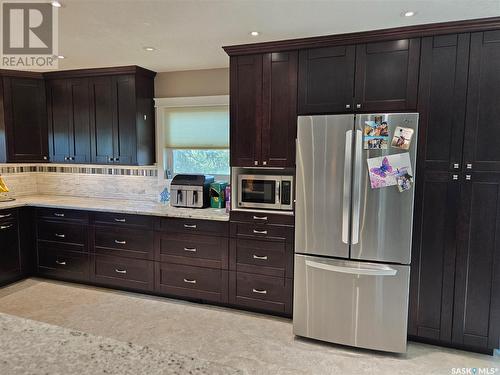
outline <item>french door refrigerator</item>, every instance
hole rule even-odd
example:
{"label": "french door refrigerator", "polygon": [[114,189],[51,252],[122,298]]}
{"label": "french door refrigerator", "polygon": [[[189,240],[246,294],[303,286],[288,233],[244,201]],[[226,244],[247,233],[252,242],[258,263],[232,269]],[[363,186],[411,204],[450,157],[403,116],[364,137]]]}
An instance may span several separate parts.
{"label": "french door refrigerator", "polygon": [[[390,165],[393,155],[400,156],[410,164],[405,170],[414,180],[417,143],[418,113],[401,113],[396,114],[381,114],[302,116],[298,118],[296,196],[294,303],[293,326],[296,335],[352,346],[392,352],[406,352],[407,323],[414,188],[410,183],[401,193],[397,186],[372,187],[367,159],[384,160],[374,171],[375,176],[392,174],[398,171]],[[381,149],[370,147],[367,126],[381,123],[388,129],[388,142]],[[392,137],[402,132],[412,135],[411,142],[400,148],[392,147]]]}

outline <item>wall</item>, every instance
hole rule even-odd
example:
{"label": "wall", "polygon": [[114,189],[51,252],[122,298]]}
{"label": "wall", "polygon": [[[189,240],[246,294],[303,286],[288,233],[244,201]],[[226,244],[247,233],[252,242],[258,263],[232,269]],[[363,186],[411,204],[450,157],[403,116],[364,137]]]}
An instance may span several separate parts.
{"label": "wall", "polygon": [[155,98],[176,97],[205,96],[216,95],[229,95],[229,68],[219,68],[217,69],[195,70],[158,73],[155,79]]}

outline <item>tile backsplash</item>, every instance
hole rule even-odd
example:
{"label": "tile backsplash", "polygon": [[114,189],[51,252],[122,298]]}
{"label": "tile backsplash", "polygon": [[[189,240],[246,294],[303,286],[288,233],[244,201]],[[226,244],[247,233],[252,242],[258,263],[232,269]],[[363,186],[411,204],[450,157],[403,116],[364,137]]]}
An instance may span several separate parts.
{"label": "tile backsplash", "polygon": [[157,201],[160,193],[167,183],[157,179],[158,171],[156,167],[117,167],[86,165],[77,165],[9,164],[0,164],[0,173],[11,191],[9,194],[13,196],[23,196],[37,194],[52,194],[85,197],[125,199]]}

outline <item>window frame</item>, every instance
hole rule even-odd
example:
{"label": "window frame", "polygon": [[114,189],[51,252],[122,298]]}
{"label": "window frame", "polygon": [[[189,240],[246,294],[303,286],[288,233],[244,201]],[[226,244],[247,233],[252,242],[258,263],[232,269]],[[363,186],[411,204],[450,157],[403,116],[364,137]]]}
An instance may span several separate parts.
{"label": "window frame", "polygon": [[[175,97],[167,98],[155,98],[156,120],[156,136],[157,163],[159,171],[158,175],[159,181],[167,180],[167,169],[172,171],[172,177],[176,175],[173,174],[173,148],[165,148],[165,134],[166,112],[169,108],[190,107],[211,107],[218,106],[229,107],[229,95],[218,95],[214,96]],[[228,175],[213,175],[216,180],[230,180],[230,174]]]}
{"label": "window frame", "polygon": [[[174,171],[174,164],[173,151],[177,149],[174,148],[164,148],[164,159],[166,160],[165,165],[165,170],[170,171],[172,179],[176,174]],[[230,177],[230,172],[227,174],[211,174],[209,173],[207,174],[213,176],[215,180],[219,181],[221,180],[225,181],[229,181]],[[202,150],[228,150],[229,153],[229,147],[227,148],[202,148]],[[192,150],[189,148],[181,148],[184,150]],[[228,169],[230,170],[230,165]]]}

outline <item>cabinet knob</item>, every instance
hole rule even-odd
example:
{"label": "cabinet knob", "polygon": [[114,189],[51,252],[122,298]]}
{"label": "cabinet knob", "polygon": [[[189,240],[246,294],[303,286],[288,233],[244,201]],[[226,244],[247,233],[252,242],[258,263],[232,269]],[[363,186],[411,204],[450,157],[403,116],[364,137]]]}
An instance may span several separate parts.
{"label": "cabinet knob", "polygon": [[465,178],[466,176],[466,180],[471,180],[471,175],[466,175]]}
{"label": "cabinet knob", "polygon": [[258,161],[256,159],[254,162],[255,167],[256,166],[258,165]]}
{"label": "cabinet knob", "polygon": [[453,166],[454,169],[459,169],[460,165],[459,163],[454,163]]}
{"label": "cabinet knob", "polygon": [[47,156],[43,156],[43,160],[48,160],[48,157]]}
{"label": "cabinet knob", "polygon": [[351,105],[350,104],[346,104],[345,107],[346,109],[350,109],[351,107]]}
{"label": "cabinet knob", "polygon": [[466,169],[472,169],[472,163],[467,163],[466,165]]}
{"label": "cabinet knob", "polygon": [[361,104],[356,104],[356,108],[359,109],[361,108]]}
{"label": "cabinet knob", "polygon": [[75,157],[70,157],[69,159],[72,161],[76,160],[75,159]]}
{"label": "cabinet knob", "polygon": [[65,162],[66,161],[69,160],[69,157],[64,157]]}
{"label": "cabinet knob", "polygon": [[114,158],[110,157],[109,156],[108,161],[112,162],[113,160],[114,162]]}
{"label": "cabinet knob", "polygon": [[119,161],[119,158],[114,158],[114,161],[117,162]]}
{"label": "cabinet knob", "polygon": [[267,161],[263,161],[263,164],[264,166],[267,165]]}
{"label": "cabinet knob", "polygon": [[457,174],[453,174],[455,175],[452,175],[452,179],[454,180],[458,180],[458,178],[459,178]]}

